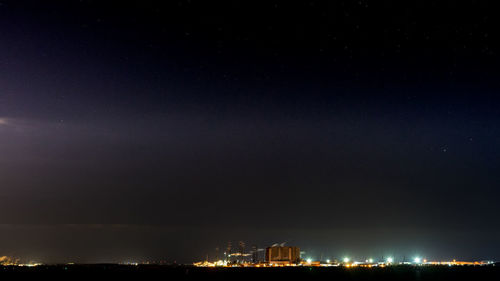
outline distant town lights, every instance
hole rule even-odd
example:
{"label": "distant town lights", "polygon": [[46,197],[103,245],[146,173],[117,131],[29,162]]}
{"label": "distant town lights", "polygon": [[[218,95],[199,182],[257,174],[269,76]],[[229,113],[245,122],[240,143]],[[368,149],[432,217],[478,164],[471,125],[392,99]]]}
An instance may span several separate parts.
{"label": "distant town lights", "polygon": [[346,263],[349,262],[349,258],[347,257],[346,257],[342,260]]}
{"label": "distant town lights", "polygon": [[419,257],[415,257],[414,260],[415,263],[421,263],[421,258]]}
{"label": "distant town lights", "polygon": [[309,258],[305,261],[310,264],[311,262],[312,264],[312,259],[310,258]]}
{"label": "distant town lights", "polygon": [[392,257],[388,257],[387,259],[387,263],[392,263],[393,262],[393,258]]}

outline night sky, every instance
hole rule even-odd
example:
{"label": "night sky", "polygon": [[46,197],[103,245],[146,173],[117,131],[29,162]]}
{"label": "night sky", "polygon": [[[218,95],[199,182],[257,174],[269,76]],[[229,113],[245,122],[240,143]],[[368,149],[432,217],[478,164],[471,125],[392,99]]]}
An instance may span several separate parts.
{"label": "night sky", "polygon": [[225,248],[228,241],[265,246],[283,242],[300,247],[307,257],[393,257],[410,259],[415,255],[436,259],[500,259],[499,187],[500,177],[500,101],[498,12],[486,2],[470,1],[139,1],[15,1],[0,1],[0,254],[41,262],[114,262],[144,260],[191,262],[215,255],[215,247]]}

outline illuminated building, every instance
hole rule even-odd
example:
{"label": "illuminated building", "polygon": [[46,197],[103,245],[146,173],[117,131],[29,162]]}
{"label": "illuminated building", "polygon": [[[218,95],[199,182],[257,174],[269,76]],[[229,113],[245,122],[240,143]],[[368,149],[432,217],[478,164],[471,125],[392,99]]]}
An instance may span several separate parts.
{"label": "illuminated building", "polygon": [[227,262],[230,262],[231,258],[232,250],[232,243],[229,241],[227,245],[226,251],[225,253],[225,257]]}
{"label": "illuminated building", "polygon": [[274,246],[266,248],[266,254],[265,258],[267,263],[276,264],[287,264],[296,263],[300,262],[300,250],[298,247],[284,246]]}
{"label": "illuminated building", "polygon": [[252,264],[253,262],[255,264],[259,262],[258,253],[258,249],[256,245],[253,245],[252,248]]}
{"label": "illuminated building", "polygon": [[239,241],[239,253],[242,255],[246,254],[245,253],[245,243],[243,241]]}

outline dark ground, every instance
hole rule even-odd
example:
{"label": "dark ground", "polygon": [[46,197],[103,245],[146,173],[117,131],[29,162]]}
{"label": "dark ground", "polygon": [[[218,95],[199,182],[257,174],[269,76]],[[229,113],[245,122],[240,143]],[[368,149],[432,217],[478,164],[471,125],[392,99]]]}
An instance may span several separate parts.
{"label": "dark ground", "polygon": [[183,280],[258,280],[267,279],[284,280],[297,279],[309,280],[314,279],[347,280],[500,280],[500,266],[467,266],[459,267],[437,266],[429,267],[397,266],[386,268],[338,268],[334,267],[328,268],[301,267],[293,268],[199,268],[188,266],[141,265],[137,266],[104,264],[97,265],[58,265],[31,267],[0,267],[0,275],[24,275],[28,277],[52,277],[71,278],[86,277],[141,278]]}

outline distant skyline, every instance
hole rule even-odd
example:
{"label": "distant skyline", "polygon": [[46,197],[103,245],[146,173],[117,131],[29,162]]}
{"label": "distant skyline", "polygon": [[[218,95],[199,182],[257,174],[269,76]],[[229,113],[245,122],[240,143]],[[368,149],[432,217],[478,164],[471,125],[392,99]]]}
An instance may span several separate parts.
{"label": "distant skyline", "polygon": [[499,203],[500,164],[499,32],[493,7],[488,2],[396,1],[160,1],[0,1],[0,254],[44,262],[119,262],[127,259],[190,262],[199,260],[231,241],[242,241],[262,247],[287,241],[314,256],[395,257],[419,255],[441,259],[499,259],[500,243]]}

